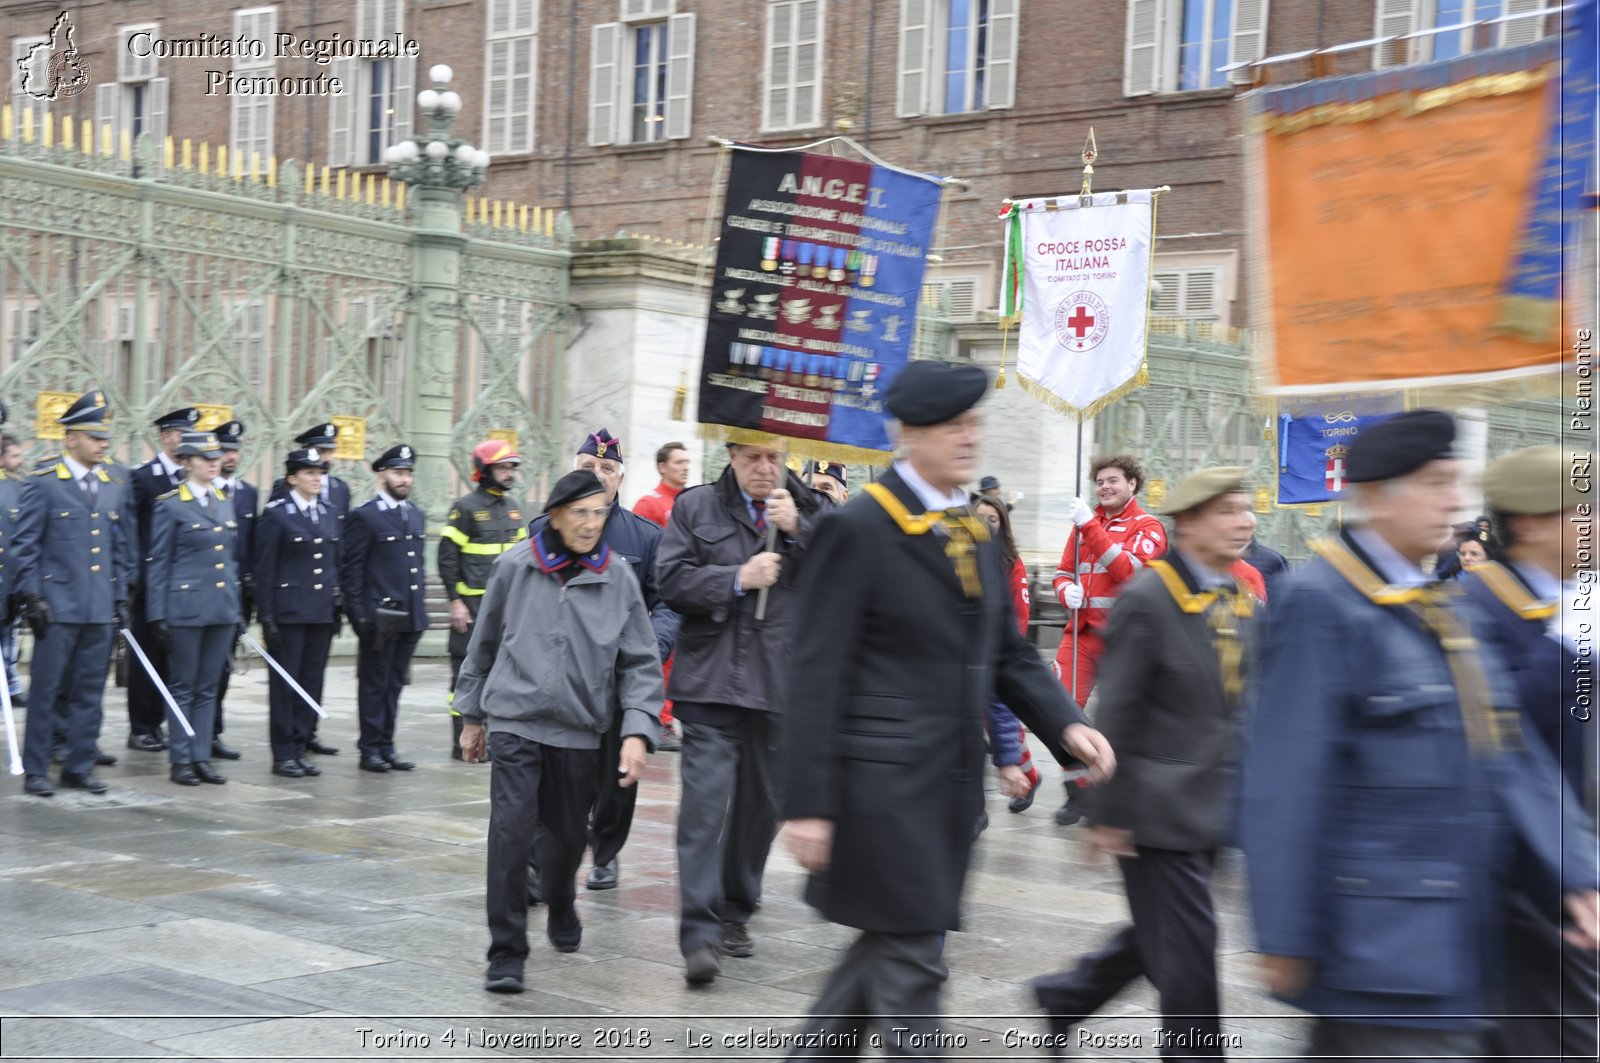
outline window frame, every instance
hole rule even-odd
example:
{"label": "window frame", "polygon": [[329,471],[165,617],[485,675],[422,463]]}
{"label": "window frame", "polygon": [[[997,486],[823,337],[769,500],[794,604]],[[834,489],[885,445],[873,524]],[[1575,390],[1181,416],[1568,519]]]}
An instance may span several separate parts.
{"label": "window frame", "polygon": [[[521,28],[516,24],[515,9],[518,0],[489,0],[485,12],[484,88],[483,95],[484,104],[481,141],[485,150],[496,156],[529,154],[537,145],[536,104],[538,91],[540,0],[528,0],[532,7],[531,28]],[[525,118],[519,118],[515,110],[516,86],[523,79],[527,84],[527,109]],[[522,77],[515,73],[517,50],[524,43],[528,50],[528,73]],[[505,48],[507,73],[501,78],[496,79],[493,73],[496,48]],[[502,31],[494,30],[496,12],[501,5],[513,5],[506,21],[508,28]],[[497,80],[504,86],[504,113],[497,115]],[[494,122],[504,123],[505,136],[498,140],[493,134]]]}
{"label": "window frame", "polygon": [[[826,0],[772,0],[768,3],[764,39],[762,86],[762,131],[776,132],[819,128],[823,123],[823,107],[822,86],[825,75]],[[786,86],[789,94],[787,121],[773,121],[771,95],[774,88],[774,52],[780,45],[774,38],[777,10],[785,5],[793,9],[794,32],[784,46],[790,50],[791,77]],[[796,121],[795,116],[800,89],[799,83],[793,75],[797,65],[796,51],[808,43],[816,49],[812,83],[810,87],[812,114],[812,121]],[[805,3],[813,3],[817,6],[815,37],[807,42],[799,36],[800,6]]]}

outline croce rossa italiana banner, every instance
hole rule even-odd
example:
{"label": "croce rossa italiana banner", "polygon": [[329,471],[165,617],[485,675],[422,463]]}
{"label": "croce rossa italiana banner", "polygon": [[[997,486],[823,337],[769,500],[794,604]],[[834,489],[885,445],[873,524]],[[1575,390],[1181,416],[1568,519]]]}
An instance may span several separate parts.
{"label": "croce rossa italiana banner", "polygon": [[883,423],[882,396],[911,353],[926,256],[939,204],[938,180],[850,159],[809,153],[735,149],[730,160],[725,212],[715,266],[700,385],[698,419],[705,435],[734,442],[758,442],[776,434],[796,441],[793,451],[831,460],[881,463],[891,446]]}

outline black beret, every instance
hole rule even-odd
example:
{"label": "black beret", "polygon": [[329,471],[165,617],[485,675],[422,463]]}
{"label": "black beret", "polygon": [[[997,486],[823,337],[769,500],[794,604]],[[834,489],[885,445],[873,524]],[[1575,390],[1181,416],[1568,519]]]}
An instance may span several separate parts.
{"label": "black beret", "polygon": [[168,413],[160,417],[154,422],[156,427],[161,430],[178,429],[188,429],[197,424],[200,418],[200,411],[192,407],[185,407]]}
{"label": "black beret", "polygon": [[415,469],[415,451],[406,444],[399,444],[388,449],[370,464],[374,472],[390,469]]}
{"label": "black beret", "polygon": [[596,473],[588,470],[573,470],[563,475],[554,485],[542,511],[548,513],[557,508],[589,496],[604,493],[605,486]]}
{"label": "black beret", "polygon": [[932,361],[913,361],[906,365],[895,378],[885,398],[885,406],[891,416],[905,425],[928,426],[950,421],[975,406],[983,397],[988,385],[988,375],[980,366]]}
{"label": "black beret", "polygon": [[285,465],[286,473],[290,474],[305,469],[317,469],[326,472],[330,467],[328,456],[315,447],[292,451],[288,454]]}
{"label": "black beret", "polygon": [[1353,483],[1391,480],[1408,474],[1432,461],[1455,458],[1452,447],[1456,434],[1456,423],[1450,415],[1438,410],[1418,409],[1388,417],[1363,429],[1349,448],[1347,480]]}

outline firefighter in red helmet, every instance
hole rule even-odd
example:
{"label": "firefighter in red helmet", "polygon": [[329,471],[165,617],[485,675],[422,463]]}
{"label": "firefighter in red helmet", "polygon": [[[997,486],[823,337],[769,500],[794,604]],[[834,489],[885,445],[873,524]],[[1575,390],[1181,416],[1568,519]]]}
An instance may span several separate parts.
{"label": "firefighter in red helmet", "polygon": [[[473,451],[475,489],[455,501],[441,530],[438,557],[439,575],[450,600],[451,631],[449,641],[452,698],[494,559],[528,536],[519,502],[512,496],[521,457],[509,442],[491,439],[480,443]],[[459,741],[463,719],[451,708],[451,758],[462,759]]]}

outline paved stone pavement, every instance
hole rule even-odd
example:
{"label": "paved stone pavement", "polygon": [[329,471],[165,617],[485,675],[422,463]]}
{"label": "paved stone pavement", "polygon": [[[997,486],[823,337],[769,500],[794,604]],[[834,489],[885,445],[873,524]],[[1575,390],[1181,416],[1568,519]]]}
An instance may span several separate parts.
{"label": "paved stone pavement", "polygon": [[[356,768],[354,670],[347,659],[330,670],[323,738],[343,748],[317,779],[289,780],[269,775],[263,665],[255,661],[229,693],[226,737],[245,759],[218,765],[230,782],[191,789],[169,783],[164,755],[127,751],[123,692],[110,690],[102,745],[121,759],[100,774],[113,788],[102,798],[65,790],[48,800],[25,796],[15,778],[0,804],[0,1059],[654,1059],[781,1058],[784,1052],[748,1037],[793,1031],[853,932],[823,922],[799,900],[803,875],[778,845],[770,861],[764,907],[752,924],[756,956],[725,961],[723,977],[703,991],[686,988],[676,947],[674,827],[678,759],[669,753],[651,758],[617,891],[578,893],[585,934],[581,952],[559,956],[542,940],[542,908],[534,914],[526,994],[490,995],[481,989],[486,937],[482,886],[489,769],[447,760],[446,664],[419,660],[402,706],[399,750],[419,764],[413,773],[368,774]],[[956,1058],[1047,1059],[1039,1048],[1007,1041],[1007,1030],[1034,1037],[1045,1030],[1023,982],[1099,944],[1127,914],[1115,868],[1088,858],[1070,829],[1053,825],[1053,782],[1031,811],[1013,816],[991,786],[990,820],[967,891],[966,928],[948,938],[947,1034]],[[1225,1007],[1234,1059],[1293,1056],[1305,1033],[1304,1019],[1256,991],[1235,863],[1218,883]],[[1084,1029],[1104,1047],[1078,1050],[1087,1059],[1154,1057],[1155,994],[1140,982]],[[573,1036],[579,1047],[550,1044]]]}

